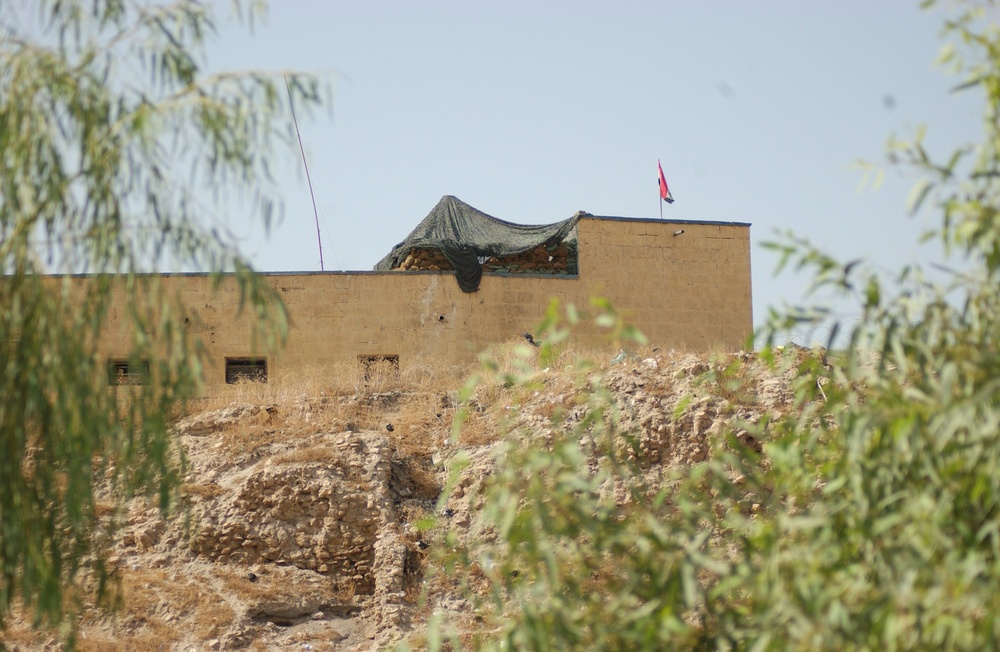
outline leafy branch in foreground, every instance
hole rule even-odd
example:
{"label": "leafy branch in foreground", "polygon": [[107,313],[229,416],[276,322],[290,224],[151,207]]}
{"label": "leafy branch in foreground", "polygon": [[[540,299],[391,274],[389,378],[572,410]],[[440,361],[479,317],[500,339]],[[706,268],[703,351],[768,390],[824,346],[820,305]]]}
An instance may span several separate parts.
{"label": "leafy branch in foreground", "polygon": [[[65,587],[79,580],[81,568],[99,552],[96,485],[111,480],[119,497],[155,491],[164,509],[178,480],[178,451],[172,444],[165,425],[178,404],[197,391],[202,371],[199,342],[183,325],[192,314],[149,273],[168,268],[214,271],[216,283],[237,283],[261,346],[282,341],[286,320],[282,304],[239,256],[213,211],[216,201],[234,197],[244,201],[250,215],[270,223],[277,205],[276,189],[269,184],[268,155],[274,145],[291,139],[291,124],[284,119],[282,75],[204,73],[204,43],[216,31],[211,9],[202,2],[135,3],[118,0],[38,2],[0,4],[0,267],[0,605],[0,623],[18,599],[38,620],[59,621],[68,610]],[[131,337],[131,360],[149,362],[148,384],[111,389],[99,345],[110,336]],[[292,100],[310,107],[320,100],[317,81],[309,77],[289,75]],[[124,332],[109,334],[107,324],[112,305],[124,307]],[[102,594],[108,576],[98,553],[90,574]],[[238,7],[249,22],[263,10],[260,2]],[[69,277],[69,273],[89,273],[86,279]]]}

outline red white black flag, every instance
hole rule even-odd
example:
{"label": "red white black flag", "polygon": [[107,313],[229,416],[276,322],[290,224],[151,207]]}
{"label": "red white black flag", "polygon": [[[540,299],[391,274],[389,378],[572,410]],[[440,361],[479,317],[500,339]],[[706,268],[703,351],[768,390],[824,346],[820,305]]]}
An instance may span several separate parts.
{"label": "red white black flag", "polygon": [[674,200],[669,190],[660,162],[658,160],[659,183],[659,187],[661,200],[665,201],[672,204]]}

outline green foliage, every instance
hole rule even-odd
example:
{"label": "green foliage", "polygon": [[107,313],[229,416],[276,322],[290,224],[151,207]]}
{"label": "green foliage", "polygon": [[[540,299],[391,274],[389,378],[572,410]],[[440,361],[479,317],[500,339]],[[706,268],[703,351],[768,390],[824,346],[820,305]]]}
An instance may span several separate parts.
{"label": "green foliage", "polygon": [[[214,201],[232,196],[244,201],[247,214],[271,220],[276,204],[275,189],[268,184],[267,154],[277,141],[289,141],[291,124],[283,119],[281,75],[203,73],[205,39],[215,31],[211,8],[200,2],[135,3],[118,0],[50,0],[0,5],[0,414],[0,620],[19,599],[41,620],[58,621],[67,609],[65,586],[79,579],[82,564],[101,548],[95,485],[106,480],[114,485],[117,499],[137,493],[156,493],[165,509],[178,480],[179,453],[168,435],[166,422],[178,405],[197,390],[201,372],[200,346],[183,324],[194,317],[147,272],[168,268],[214,270],[217,283],[236,283],[256,325],[255,336],[262,346],[282,340],[285,326],[284,307],[239,256],[212,212]],[[148,384],[110,388],[104,360],[97,356],[112,305],[123,306],[133,362],[149,361]],[[294,100],[309,105],[318,101],[317,84],[311,77],[289,76]],[[108,577],[98,555],[88,573],[102,590]],[[262,10],[259,2],[237,8],[250,23]],[[67,274],[88,272],[86,281]]]}
{"label": "green foliage", "polygon": [[[764,446],[760,456],[732,439],[718,443],[709,461],[677,470],[651,484],[649,474],[622,461],[633,436],[620,430],[617,407],[595,372],[581,373],[577,401],[586,408],[572,419],[554,418],[543,444],[514,429],[482,491],[487,527],[463,545],[453,536],[451,562],[470,576],[486,578],[469,593],[477,601],[476,621],[451,639],[456,648],[464,639],[480,649],[689,649],[811,650],[996,649],[1000,643],[1000,434],[1000,126],[1000,36],[994,2],[973,4],[947,23],[946,32],[959,46],[946,49],[943,59],[964,77],[959,89],[978,89],[986,99],[983,141],[936,163],[917,140],[891,143],[891,162],[916,168],[926,176],[912,196],[913,207],[931,202],[942,211],[941,228],[931,236],[964,258],[964,269],[941,287],[927,282],[919,268],[907,268],[888,281],[854,262],[844,264],[794,237],[775,245],[787,264],[813,272],[816,287],[832,287],[857,299],[862,316],[846,333],[851,343],[841,356],[806,356],[800,364],[793,408],[748,428]],[[772,315],[771,339],[799,320],[825,320],[824,310]],[[765,348],[761,357],[778,361],[775,349]]]}

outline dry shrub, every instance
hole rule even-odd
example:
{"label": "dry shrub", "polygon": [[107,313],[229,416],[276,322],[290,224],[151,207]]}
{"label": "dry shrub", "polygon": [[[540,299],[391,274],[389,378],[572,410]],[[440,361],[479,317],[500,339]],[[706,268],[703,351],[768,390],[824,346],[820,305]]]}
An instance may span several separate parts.
{"label": "dry shrub", "polygon": [[454,413],[446,394],[435,393],[412,393],[402,396],[392,417],[393,431],[387,434],[396,452],[405,456],[425,456],[433,454],[444,441],[436,438],[443,433],[447,433],[450,429]]}
{"label": "dry shrub", "polygon": [[361,365],[360,379],[364,384],[367,393],[377,394],[399,390],[400,386],[400,374],[398,358],[393,359],[382,359],[371,361]]}
{"label": "dry shrub", "polygon": [[120,505],[114,501],[97,499],[94,504],[94,514],[96,518],[100,519],[113,515]]}
{"label": "dry shrub", "polygon": [[[196,577],[184,576],[177,573],[168,574],[163,569],[140,569],[133,571],[124,571],[122,577],[122,591],[124,614],[129,617],[148,620],[154,623],[159,619],[151,616],[166,606],[172,613],[192,614],[196,620],[188,624],[197,638],[205,640],[218,636],[228,627],[235,615],[218,593],[208,588],[205,582]],[[168,628],[176,632],[177,626]]]}
{"label": "dry shrub", "polygon": [[337,578],[335,597],[344,604],[349,604],[353,602],[354,598],[357,593],[357,582],[351,577],[344,577]]}
{"label": "dry shrub", "polygon": [[11,611],[5,619],[4,629],[0,630],[0,649],[9,650],[14,650],[18,649],[27,650],[44,649],[48,643],[54,643],[56,637],[52,632],[33,628],[30,621],[30,616],[27,616],[23,609],[12,605]]}
{"label": "dry shrub", "polygon": [[479,384],[468,398],[465,405],[470,412],[475,412],[480,414],[493,413],[507,409],[517,402],[518,390],[513,390],[504,383],[487,381]]}
{"label": "dry shrub", "polygon": [[[294,604],[303,589],[301,584],[289,580],[285,573],[255,568],[258,572],[255,581],[248,580],[246,569],[228,566],[214,566],[209,573],[222,585],[220,589],[223,594],[234,598],[250,606],[252,616],[256,605],[265,604]],[[309,592],[312,597],[317,597],[330,605],[344,604],[347,600],[341,600],[341,596],[346,594],[344,587],[336,586],[327,578],[309,586]]]}
{"label": "dry shrub", "polygon": [[[153,568],[121,571],[121,610],[111,613],[103,609],[91,608],[80,624],[90,634],[77,638],[77,649],[87,652],[108,651],[156,651],[173,649],[188,633],[203,641],[218,637],[230,626],[235,614],[222,597],[198,578]],[[99,621],[106,621],[114,633],[100,634]],[[167,613],[176,614],[183,620],[168,622],[164,617]],[[11,645],[5,635],[4,643]]]}
{"label": "dry shrub", "polygon": [[418,436],[429,427],[440,423],[443,406],[433,406],[443,394],[461,386],[469,370],[469,365],[444,364],[427,358],[405,359],[400,369],[387,362],[296,369],[272,374],[266,383],[244,381],[215,390],[213,394],[192,403],[188,408],[189,413],[221,409],[234,404],[247,404],[272,407],[269,419],[244,420],[225,429],[226,445],[251,450],[279,439],[293,438],[306,432],[361,430],[385,431],[387,423],[398,423]]}
{"label": "dry shrub", "polygon": [[583,402],[584,398],[572,391],[568,391],[565,393],[552,393],[548,400],[537,404],[532,407],[532,413],[540,416],[550,422],[559,422],[572,409]]}
{"label": "dry shrub", "polygon": [[407,497],[420,501],[435,501],[441,493],[441,483],[431,458],[407,458],[394,458],[392,466],[392,474],[390,482],[393,490]]}
{"label": "dry shrub", "polygon": [[295,598],[295,592],[290,590],[289,583],[284,581],[275,581],[274,575],[267,573],[261,573],[253,583],[247,579],[246,571],[240,572],[225,566],[214,566],[210,572],[211,576],[221,581],[225,593],[241,601],[252,604],[271,598],[277,600],[282,597]]}
{"label": "dry shrub", "polygon": [[233,404],[250,404],[263,406],[291,404],[298,396],[316,396],[352,393],[357,385],[358,376],[357,369],[343,365],[309,366],[270,373],[266,382],[241,378],[238,382],[210,388],[211,392],[189,404],[187,414],[220,409]]}
{"label": "dry shrub", "polygon": [[470,412],[463,422],[458,439],[458,444],[471,447],[489,445],[499,441],[503,435],[502,427],[493,416],[474,412]]}
{"label": "dry shrub", "polygon": [[454,411],[447,394],[435,393],[410,393],[402,396],[391,419],[393,431],[385,431],[392,447],[392,485],[398,491],[410,492],[402,494],[423,500],[436,500],[441,488],[440,483],[433,459],[436,452],[445,444],[450,432]]}
{"label": "dry shrub", "polygon": [[143,629],[123,636],[117,635],[108,636],[91,634],[85,638],[81,636],[77,641],[76,649],[82,652],[166,652],[173,649],[179,640],[177,636],[177,626],[158,619],[146,619],[141,622]]}
{"label": "dry shrub", "polygon": [[[575,369],[580,369],[586,362],[586,369],[595,364],[599,368],[607,368],[619,354],[624,353],[626,359],[632,360],[653,357],[659,354],[659,348],[645,346],[626,350],[614,348],[610,343],[603,345],[584,345],[572,342],[553,346],[547,360],[542,360],[542,349],[534,347],[522,340],[514,340],[495,345],[488,350],[484,357],[496,368],[494,376],[513,379],[519,377],[532,376],[536,379],[544,378],[546,373],[557,371],[571,372]],[[494,382],[496,378],[490,378],[486,382]]]}
{"label": "dry shrub", "polygon": [[432,393],[452,389],[457,390],[478,367],[477,363],[444,363],[430,356],[415,356],[414,359],[401,360],[400,377],[401,385],[410,391]]}
{"label": "dry shrub", "polygon": [[[433,393],[458,389],[476,367],[475,363],[458,364],[441,362],[428,356],[415,356],[401,360],[398,368],[387,361],[364,365],[357,362],[324,366],[314,366],[280,370],[269,375],[267,382],[248,380],[212,388],[211,393],[188,404],[184,413],[191,414],[221,409],[234,404],[248,404],[260,406],[279,406],[279,422],[289,421],[288,407],[299,401],[322,402],[323,397],[327,399],[326,407],[336,412],[351,402],[339,399],[369,399],[383,395]],[[338,416],[347,419],[363,415],[346,407]]]}
{"label": "dry shrub", "polygon": [[283,438],[276,428],[267,428],[257,425],[248,425],[237,424],[225,428],[216,434],[222,444],[221,448],[225,451],[231,453],[252,455],[259,450],[267,447],[279,441]]}
{"label": "dry shrub", "polygon": [[278,455],[273,460],[276,465],[302,463],[328,463],[340,459],[340,453],[335,449],[323,446],[313,446],[300,448]]}
{"label": "dry shrub", "polygon": [[186,483],[181,486],[181,494],[185,496],[195,496],[205,500],[213,498],[225,493],[225,489],[215,483],[201,484]]}

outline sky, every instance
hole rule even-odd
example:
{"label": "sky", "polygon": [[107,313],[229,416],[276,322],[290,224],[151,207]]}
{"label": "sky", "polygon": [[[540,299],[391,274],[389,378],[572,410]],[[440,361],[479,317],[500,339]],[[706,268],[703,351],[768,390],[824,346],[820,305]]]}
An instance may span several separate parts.
{"label": "sky", "polygon": [[[774,276],[777,257],[760,245],[789,229],[845,260],[865,257],[882,270],[941,259],[938,246],[917,244],[922,231],[934,224],[935,214],[908,217],[906,200],[917,176],[890,168],[878,189],[867,183],[862,160],[882,168],[889,134],[906,137],[925,124],[929,151],[942,158],[958,145],[980,137],[982,108],[975,95],[949,92],[959,81],[932,64],[941,46],[942,14],[902,0],[802,2],[791,0],[669,2],[527,1],[407,1],[273,0],[266,21],[249,34],[234,21],[221,17],[220,35],[207,52],[213,69],[298,70],[319,73],[332,82],[331,110],[298,117],[316,202],[326,270],[369,270],[429,212],[443,195],[452,195],[493,216],[516,223],[545,225],[583,210],[598,215],[659,218],[656,164],[661,160],[675,203],[661,206],[666,219],[750,222],[754,319],[760,325],[770,307],[801,303],[809,277],[790,273]],[[300,155],[294,150],[274,157],[273,167],[285,201],[284,217],[269,234],[233,215],[229,221],[243,251],[260,271],[320,271],[313,209]],[[852,308],[837,307],[846,319]]]}

